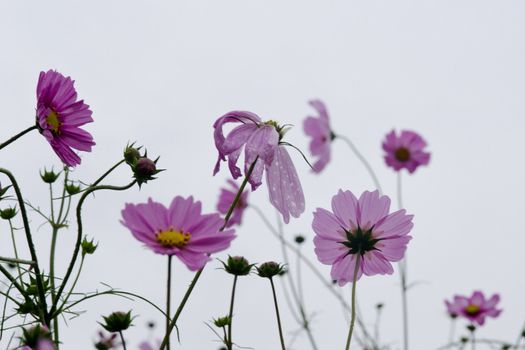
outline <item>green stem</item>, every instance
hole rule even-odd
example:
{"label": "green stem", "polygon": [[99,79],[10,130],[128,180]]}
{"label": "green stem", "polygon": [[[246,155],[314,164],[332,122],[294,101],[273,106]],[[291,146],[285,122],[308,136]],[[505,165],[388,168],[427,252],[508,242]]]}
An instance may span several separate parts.
{"label": "green stem", "polygon": [[40,300],[39,304],[40,304],[39,310],[41,321],[43,324],[49,327],[49,320],[47,312],[47,307],[43,283],[37,256],[31,234],[24,200],[19,186],[15,178],[11,172],[4,168],[0,168],[0,173],[4,174],[9,178],[14,189],[18,200],[23,221],[26,238],[31,257],[31,259],[34,263],[33,265],[38,295]]}
{"label": "green stem", "polygon": [[345,349],[349,350],[351,342],[354,326],[356,315],[355,309],[356,307],[355,298],[356,300],[356,290],[357,278],[359,270],[360,260],[360,253],[358,253],[356,257],[355,266],[353,276],[351,304],[351,318],[348,336]]}
{"label": "green stem", "polygon": [[471,350],[475,350],[475,342],[476,344],[475,335],[475,329],[474,327],[471,331]]}
{"label": "green stem", "polygon": [[233,312],[235,295],[236,285],[238,277],[239,276],[235,275],[234,278],[231,296],[231,299],[229,313],[229,318],[230,322],[228,326],[228,330],[227,343],[228,350],[233,350],[232,332]]}
{"label": "green stem", "polygon": [[125,339],[124,339],[122,331],[119,331],[120,336],[122,344],[124,350],[126,350],[126,346]]}
{"label": "green stem", "polygon": [[[409,337],[408,314],[407,281],[407,257],[405,253],[405,257],[398,264],[399,269],[400,273],[401,284],[402,310],[403,332],[403,350],[409,350]],[[397,173],[397,193],[398,209],[401,210],[402,208],[402,180],[401,173],[399,170]]]}
{"label": "green stem", "polygon": [[[333,284],[328,280],[324,276],[319,270],[308,258],[300,254],[300,258],[310,270],[324,286],[341,304],[344,309],[348,311],[351,310],[350,306],[338,292]],[[253,205],[249,205],[256,212],[272,234],[288,248],[297,254],[297,247],[287,241],[282,239],[277,230],[272,225],[261,210],[257,207]],[[378,350],[379,348],[373,338],[367,330],[365,325],[359,317],[357,317],[357,321],[362,331],[365,338],[372,343],[373,350]],[[356,340],[361,343],[359,339],[356,334]]]}
{"label": "green stem", "polygon": [[6,277],[19,292],[23,295],[26,300],[30,300],[26,292],[21,285],[16,282],[16,280],[3,265],[0,264],[0,272],[2,272]]}
{"label": "green stem", "polygon": [[96,186],[106,177],[119,166],[126,161],[123,159],[121,160],[113,166],[100,177],[89,187],[93,187]]}
{"label": "green stem", "polygon": [[336,135],[335,137],[340,139],[344,141],[349,147],[352,151],[365,167],[366,168],[374,183],[375,188],[376,187],[380,194],[382,193],[382,189],[380,185],[379,181],[373,169],[370,164],[366,159],[359,151],[355,145],[354,145],[350,139],[342,135]]}
{"label": "green stem", "polygon": [[0,261],[3,261],[8,263],[19,264],[33,265],[35,263],[32,261],[26,260],[13,258],[3,257],[0,256]]}
{"label": "green stem", "polygon": [[168,342],[169,336],[175,326],[178,319],[187,301],[202,273],[204,268],[202,268],[196,273],[178,308],[176,312],[169,325],[169,327],[160,347],[160,350],[164,350],[166,347]]}
{"label": "green stem", "polygon": [[[302,293],[297,291],[293,278],[291,273],[287,273],[288,278],[293,298],[298,307],[301,318],[301,325],[306,332],[313,349],[317,350],[317,345],[310,329],[301,295]],[[284,263],[289,266],[289,259],[286,247],[285,242],[282,224],[279,215],[277,215],[278,230],[281,246]],[[301,258],[301,254],[299,249],[297,249],[296,252],[299,260]],[[300,271],[298,271],[298,280],[300,280]],[[298,264],[298,270],[300,265]]]}
{"label": "green stem", "polygon": [[62,294],[76,262],[80,249],[82,238],[83,227],[82,222],[81,214],[82,206],[85,200],[89,194],[99,190],[108,190],[123,191],[129,189],[136,183],[136,179],[127,185],[119,187],[106,185],[90,187],[85,191],[83,193],[77,205],[76,211],[77,225],[77,238],[73,254],[67,270],[65,275],[60,286],[50,311],[50,314],[53,315],[57,309],[59,299]]}
{"label": "green stem", "polygon": [[[161,345],[160,350],[164,350],[166,347],[168,342],[169,336],[175,326],[179,316],[187,301],[204,268],[204,266],[196,273],[177,310],[175,315],[172,319],[168,328],[167,333],[164,338]],[[219,231],[224,231],[227,225],[235,207],[236,206],[247,183],[254,169],[256,163],[259,157],[257,157],[248,170],[235,198],[228,211],[224,219],[224,223]]]}
{"label": "green stem", "polygon": [[[69,172],[69,168],[65,166],[64,170],[65,174],[64,177],[64,181],[62,194],[60,206],[58,216],[56,222],[53,223],[56,224],[60,225],[63,219],[62,217],[64,206],[66,194],[66,189],[68,178]],[[67,217],[67,211],[64,216]]]}
{"label": "green stem", "polygon": [[[72,294],[73,293],[80,276],[83,266],[85,259],[85,255],[82,255],[78,271],[74,281],[68,293],[64,299],[61,305],[58,309],[58,310],[62,310],[66,304]],[[56,321],[58,318],[58,313],[56,313],[55,318]]]}
{"label": "green stem", "polygon": [[273,297],[276,313],[277,320],[279,333],[281,346],[282,350],[286,350],[285,345],[282,329],[281,321],[279,311],[275,288],[273,281],[273,278],[269,278],[270,280],[272,291]]}
{"label": "green stem", "polygon": [[[55,300],[55,271],[54,267],[55,253],[56,244],[58,229],[58,227],[53,224],[52,235],[51,245],[50,250],[50,261],[49,259],[50,268],[49,277],[51,289],[51,300]],[[58,316],[53,319],[53,331],[55,345],[59,343],[59,331]]]}
{"label": "green stem", "polygon": [[15,141],[22,136],[29,132],[38,128],[36,124],[26,129],[12,137],[0,145],[0,150],[2,149],[11,143]]}
{"label": "green stem", "polygon": [[[0,258],[0,260],[2,260],[15,263],[18,271],[20,281],[21,285],[23,282],[22,277],[22,273],[20,267],[20,261],[17,248],[16,241],[14,233],[14,228],[12,224],[12,220],[10,218],[8,221],[9,223],[12,241],[13,248],[15,256],[15,259],[5,260],[10,258]],[[30,266],[34,262],[29,262]]]}
{"label": "green stem", "polygon": [[167,287],[166,308],[166,335],[168,335],[168,339],[167,346],[166,345],[167,350],[170,350],[170,341],[168,333],[170,324],[170,318],[169,318],[171,313],[170,309],[171,295],[171,279],[172,255],[168,255],[168,259],[167,280]]}

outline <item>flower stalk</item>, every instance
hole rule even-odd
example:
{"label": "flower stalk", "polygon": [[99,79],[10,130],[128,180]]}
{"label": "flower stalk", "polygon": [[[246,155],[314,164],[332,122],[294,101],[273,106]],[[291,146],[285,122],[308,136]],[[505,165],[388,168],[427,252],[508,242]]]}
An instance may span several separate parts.
{"label": "flower stalk", "polygon": [[361,255],[359,251],[356,256],[355,268],[354,269],[352,288],[351,305],[351,318],[348,336],[345,349],[349,350],[351,342],[354,327],[356,316],[356,311],[355,313],[356,305],[356,290],[357,278],[359,270],[360,258]]}

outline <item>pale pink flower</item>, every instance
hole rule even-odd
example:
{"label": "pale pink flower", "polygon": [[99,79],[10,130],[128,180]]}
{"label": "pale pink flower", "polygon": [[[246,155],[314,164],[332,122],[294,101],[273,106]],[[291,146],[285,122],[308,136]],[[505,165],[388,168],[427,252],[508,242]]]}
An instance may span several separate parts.
{"label": "pale pink flower", "polygon": [[303,126],[305,133],[311,137],[310,150],[313,156],[319,156],[318,160],[313,165],[313,171],[317,173],[322,171],[330,160],[331,154],[331,143],[335,136],[330,128],[328,112],[324,103],[320,100],[313,100],[308,103],[316,110],[319,115],[316,117],[310,116],[305,119]]}
{"label": "pale pink flower", "polygon": [[428,165],[430,158],[430,153],[426,152],[424,149],[427,145],[426,141],[418,134],[412,131],[402,130],[399,137],[393,129],[391,132],[387,134],[382,146],[385,153],[384,157],[386,164],[398,172],[405,167],[411,174],[421,165]]}
{"label": "pale pink flower", "polygon": [[486,317],[490,317],[494,318],[498,317],[502,310],[496,308],[496,304],[500,301],[500,297],[498,294],[494,294],[491,298],[487,300],[481,291],[474,291],[472,296],[468,297],[459,295],[455,295],[452,302],[445,300],[448,312],[452,316],[460,316],[467,319],[472,323],[476,323],[483,326]]}
{"label": "pale pink flower", "polygon": [[391,262],[399,261],[403,258],[408,243],[412,237],[408,235],[413,226],[412,220],[413,216],[406,214],[404,209],[389,214],[390,200],[388,196],[380,196],[378,191],[371,192],[365,191],[358,200],[352,192],[340,190],[332,199],[332,212],[318,207],[315,212],[312,226],[316,235],[314,239],[315,252],[319,261],[324,264],[332,265],[331,274],[332,279],[337,281],[340,286],[352,281],[356,265],[356,260],[359,255],[359,262],[357,280],[364,274],[369,276],[377,274],[390,274],[394,272]]}

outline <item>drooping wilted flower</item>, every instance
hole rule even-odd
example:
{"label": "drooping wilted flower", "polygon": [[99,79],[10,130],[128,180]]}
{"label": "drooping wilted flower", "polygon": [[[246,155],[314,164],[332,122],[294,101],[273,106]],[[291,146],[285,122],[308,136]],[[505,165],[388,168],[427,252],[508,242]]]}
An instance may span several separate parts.
{"label": "drooping wilted flower", "polygon": [[[254,191],[262,184],[262,176],[266,169],[266,179],[269,190],[270,203],[282,214],[285,223],[289,222],[290,216],[299,217],[304,211],[305,204],[303,191],[295,168],[287,151],[283,145],[287,145],[282,139],[287,129],[273,121],[262,122],[256,114],[244,111],[232,111],[219,118],[214,124],[214,134],[215,144],[218,151],[218,159],[214,171],[214,176],[220,169],[220,163],[227,160],[230,172],[235,180],[243,174],[237,166],[237,162],[244,148],[244,173],[247,174],[252,169],[248,180]],[[224,137],[223,126],[229,123],[241,123],[232,130]]]}

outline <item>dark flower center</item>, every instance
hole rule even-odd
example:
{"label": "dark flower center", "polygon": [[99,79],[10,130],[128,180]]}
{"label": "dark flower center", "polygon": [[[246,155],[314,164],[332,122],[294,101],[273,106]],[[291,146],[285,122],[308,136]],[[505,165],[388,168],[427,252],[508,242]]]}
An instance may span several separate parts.
{"label": "dark flower center", "polygon": [[395,157],[398,161],[403,162],[410,160],[410,152],[407,148],[403,147],[399,147],[395,152]]}
{"label": "dark flower center", "polygon": [[372,233],[373,227],[365,231],[358,226],[356,230],[352,232],[345,229],[345,232],[347,237],[347,241],[339,242],[350,249],[348,254],[359,254],[363,255],[367,252],[373,250],[378,250],[374,245],[381,240],[373,237]]}
{"label": "dark flower center", "polygon": [[468,304],[470,305],[466,306],[464,310],[466,314],[467,314],[470,316],[475,316],[479,314],[481,310],[481,309],[478,305],[472,304]]}

